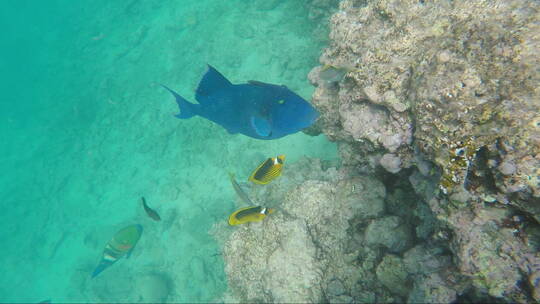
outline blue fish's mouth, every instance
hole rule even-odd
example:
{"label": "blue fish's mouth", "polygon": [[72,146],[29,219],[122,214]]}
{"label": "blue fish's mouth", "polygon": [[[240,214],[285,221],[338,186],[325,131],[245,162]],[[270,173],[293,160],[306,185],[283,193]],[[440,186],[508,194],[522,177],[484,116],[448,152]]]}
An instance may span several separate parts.
{"label": "blue fish's mouth", "polygon": [[319,117],[320,115],[318,111],[314,109],[312,109],[312,111],[307,115],[306,115],[308,119],[308,127],[315,123]]}
{"label": "blue fish's mouth", "polygon": [[316,121],[320,116],[319,112],[317,110],[313,110],[313,113],[311,121],[313,123],[317,122]]}
{"label": "blue fish's mouth", "polygon": [[316,110],[312,108],[308,111],[307,111],[300,116],[297,116],[298,121],[296,122],[296,126],[300,129],[304,129],[309,127],[313,125],[316,122],[320,115],[319,114]]}

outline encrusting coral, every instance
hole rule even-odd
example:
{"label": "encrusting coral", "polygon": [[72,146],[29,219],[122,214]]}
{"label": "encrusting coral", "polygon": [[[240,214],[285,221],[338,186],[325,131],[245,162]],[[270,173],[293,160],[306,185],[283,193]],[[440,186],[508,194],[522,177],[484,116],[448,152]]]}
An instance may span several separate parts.
{"label": "encrusting coral", "polygon": [[[338,144],[342,168],[323,171],[314,160],[300,162],[272,186],[252,192],[259,200],[279,205],[278,211],[263,223],[243,227],[233,232],[223,246],[232,293],[242,301],[377,302],[400,301],[421,302],[488,301],[529,302],[540,301],[540,80],[540,4],[535,1],[518,0],[472,1],[343,0],[331,20],[331,43],[320,58],[321,64],[310,72],[309,79],[316,87],[312,102],[321,114],[317,124],[308,130],[309,134],[323,133]],[[364,201],[365,196],[372,198],[368,209]],[[295,273],[301,281],[293,281],[291,270]],[[386,191],[379,191],[384,183]]]}

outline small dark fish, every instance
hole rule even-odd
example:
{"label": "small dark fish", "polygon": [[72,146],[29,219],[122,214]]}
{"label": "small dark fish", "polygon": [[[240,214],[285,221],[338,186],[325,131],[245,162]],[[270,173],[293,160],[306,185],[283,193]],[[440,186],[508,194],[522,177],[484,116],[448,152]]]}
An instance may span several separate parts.
{"label": "small dark fish", "polygon": [[143,207],[145,211],[149,217],[156,221],[160,221],[161,219],[158,213],[154,210],[149,207],[148,206],[144,197],[141,197],[142,201]]}
{"label": "small dark fish", "polygon": [[319,77],[328,84],[335,83],[341,81],[346,74],[350,72],[359,72],[360,70],[352,67],[342,66],[335,66],[327,64],[322,67],[319,72]]}
{"label": "small dark fish", "polygon": [[240,185],[239,185],[235,179],[234,174],[233,174],[229,172],[229,175],[231,183],[236,193],[240,198],[243,202],[248,203],[246,204],[254,205],[254,204],[248,196],[243,190]]}

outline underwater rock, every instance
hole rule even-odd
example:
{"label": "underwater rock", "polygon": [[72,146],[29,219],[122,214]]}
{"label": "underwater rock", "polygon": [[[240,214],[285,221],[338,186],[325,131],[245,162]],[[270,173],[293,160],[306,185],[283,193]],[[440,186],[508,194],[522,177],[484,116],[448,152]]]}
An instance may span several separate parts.
{"label": "underwater rock", "polygon": [[[402,162],[401,168],[407,168],[415,161],[414,150],[418,149],[443,170],[439,186],[448,193],[465,184],[468,171],[487,171],[493,178],[498,191],[506,195],[518,191],[524,194],[518,201],[507,199],[512,204],[531,213],[540,214],[540,208],[528,208],[531,197],[540,197],[540,115],[539,92],[536,85],[540,80],[538,69],[540,61],[534,54],[540,49],[538,2],[520,0],[506,1],[498,0],[496,4],[461,2],[454,5],[449,3],[387,0],[383,1],[363,1],[364,5],[356,5],[357,1],[348,0],[340,2],[340,9],[331,19],[331,45],[320,58],[322,64],[328,66],[347,66],[352,68],[335,87],[324,86],[324,80],[310,72],[310,80],[317,86],[312,101],[322,114],[317,127],[333,140],[351,143],[370,154],[375,153],[369,143],[397,155]],[[476,155],[482,147],[495,165],[489,169],[470,165],[480,158]],[[493,190],[488,182],[471,183],[472,189],[467,189],[476,195]],[[415,147],[410,146],[413,128],[415,133]],[[502,158],[505,162],[501,166],[495,166]]]}
{"label": "underwater rock", "polygon": [[429,247],[423,243],[412,248],[404,253],[404,258],[403,262],[408,273],[416,275],[424,275],[436,272],[440,270],[452,266],[451,255],[445,255],[443,249],[438,247]]}
{"label": "underwater rock", "polygon": [[341,121],[346,137],[356,141],[367,140],[378,147],[384,148],[391,152],[396,152],[400,146],[410,144],[412,140],[412,133],[410,128],[402,128],[400,121],[391,116],[384,108],[376,107],[365,102],[363,103],[358,103],[342,104],[339,108],[339,113],[341,117]]}
{"label": "underwater rock", "polygon": [[510,299],[514,302],[527,302],[530,296],[528,291],[521,288],[519,282],[526,279],[524,275],[528,274],[540,267],[540,256],[538,252],[531,252],[520,239],[515,237],[511,229],[502,229],[497,225],[508,216],[507,210],[492,207],[478,210],[475,214],[461,210],[450,216],[449,220],[456,235],[453,251],[457,253],[459,260],[458,265],[460,272],[471,277],[473,285],[479,290],[495,298],[505,298]]}
{"label": "underwater rock", "polygon": [[354,302],[353,298],[347,295],[342,295],[337,297],[331,296],[330,295],[328,303],[337,303],[335,304],[342,303],[352,303]]}
{"label": "underwater rock", "polygon": [[[379,217],[384,214],[385,208],[384,198],[386,195],[385,187],[379,183],[370,183],[367,181],[368,177],[355,177],[348,179],[342,180],[338,182],[336,190],[336,199],[342,201],[353,208],[357,219],[361,220],[365,220]],[[366,188],[367,184],[375,187],[368,189]],[[364,193],[361,197],[357,194]]]}
{"label": "underwater rock", "polygon": [[389,153],[388,153],[384,155],[383,156],[379,161],[382,167],[387,171],[391,173],[396,173],[400,171],[401,169],[400,164],[401,166],[401,159],[396,155]]}
{"label": "underwater rock", "polygon": [[326,292],[331,295],[335,296],[339,296],[344,294],[345,292],[345,290],[342,283],[339,280],[335,279],[331,281],[330,281],[326,289]]}
{"label": "underwater rock", "polygon": [[398,216],[389,216],[378,219],[372,221],[367,228],[365,234],[365,240],[368,245],[381,245],[387,248],[389,252],[398,253],[402,252],[411,247],[413,240],[413,236],[410,225],[404,222]]}
{"label": "underwater rock", "polygon": [[501,173],[505,175],[511,175],[515,173],[517,169],[514,163],[510,161],[503,161],[499,166],[498,168]]}
{"label": "underwater rock", "polygon": [[511,302],[530,302],[534,297],[534,293],[522,283],[531,275],[540,268],[540,253],[527,245],[524,241],[525,236],[519,226],[506,226],[512,214],[505,208],[478,206],[460,206],[461,203],[432,198],[429,202],[431,208],[437,215],[452,231],[452,239],[449,244],[458,268],[458,273],[468,278],[469,293],[473,293],[479,301],[495,301],[495,299],[505,299]]}
{"label": "underwater rock", "polygon": [[439,221],[438,221],[429,207],[425,202],[421,201],[417,203],[416,208],[413,213],[420,219],[420,223],[415,227],[416,237],[422,239],[427,240],[435,231],[439,226]]}
{"label": "underwater rock", "polygon": [[387,254],[383,259],[377,267],[376,271],[377,277],[385,287],[392,292],[397,294],[403,297],[407,297],[410,289],[407,278],[408,275],[405,269],[405,267],[401,258],[397,256],[392,254]]}
{"label": "underwater rock", "polygon": [[437,273],[433,273],[414,282],[414,285],[409,295],[407,302],[410,303],[452,303],[456,302],[457,298],[457,292],[448,286],[447,282],[444,281]]}
{"label": "underwater rock", "polygon": [[[287,176],[286,170],[280,184],[281,190],[276,192],[265,191],[266,198],[259,196],[261,202],[275,202],[279,196],[281,204],[275,207],[276,212],[268,216],[264,221],[236,227],[224,242],[223,255],[232,296],[242,302],[351,302],[368,292],[373,292],[379,301],[388,301],[392,298],[377,281],[374,273],[357,265],[358,257],[368,254],[369,248],[356,247],[351,253],[348,244],[352,241],[356,230],[351,228],[351,223],[378,216],[383,213],[385,190],[381,182],[374,178],[343,176],[339,181],[333,180],[325,181],[313,179],[301,182],[302,171],[307,167],[300,162],[287,167],[289,171],[297,171],[299,175]],[[308,166],[311,178],[324,178],[331,169],[323,170]],[[367,204],[374,204],[376,208],[370,209]],[[374,267],[375,259],[370,267]]]}
{"label": "underwater rock", "polygon": [[[285,219],[285,214],[277,212],[262,222],[242,226],[233,232],[225,244],[224,251],[224,256],[230,287],[235,297],[244,302],[269,302],[273,301],[286,302],[320,302],[322,298],[322,292],[318,283],[322,280],[319,269],[319,262],[316,258],[316,247],[303,219]],[[320,195],[323,200],[328,197]]]}
{"label": "underwater rock", "polygon": [[430,175],[427,176],[422,174],[419,170],[415,170],[409,177],[409,181],[414,190],[424,201],[429,202],[438,192],[438,176]]}
{"label": "underwater rock", "polygon": [[[287,230],[288,235],[281,240],[281,246],[275,250],[268,258],[267,263],[266,274],[263,280],[265,283],[265,291],[269,292],[272,296],[273,301],[280,303],[287,302],[319,302],[322,296],[318,283],[321,279],[318,269],[318,264],[315,255],[316,250],[314,245],[307,245],[312,241],[305,225],[302,221],[292,221]],[[284,261],[288,261],[286,267],[284,267]]]}
{"label": "underwater rock", "polygon": [[538,270],[531,274],[529,278],[529,282],[528,282],[532,288],[533,296],[533,297],[536,301],[540,301],[540,270]]}
{"label": "underwater rock", "polygon": [[[423,201],[414,208],[404,208],[403,212],[412,212],[421,222],[415,229],[416,236],[426,241],[447,242],[460,274],[464,276],[464,288],[455,288],[440,271],[431,273],[422,281],[415,281],[413,291],[409,297],[410,302],[442,302],[455,301],[459,293],[465,292],[480,300],[516,302],[538,301],[538,279],[531,280],[540,264],[535,228],[540,222],[540,95],[538,88],[540,60],[537,55],[540,48],[540,3],[535,1],[513,0],[443,2],[386,0],[378,1],[343,0],[331,20],[331,43],[320,58],[321,65],[353,67],[340,80],[328,85],[317,66],[310,74],[308,79],[316,86],[312,102],[321,114],[316,127],[330,139],[337,142],[343,164],[360,172],[376,172],[378,166],[391,173],[409,174],[409,181]],[[388,229],[381,221],[391,221],[386,218],[373,220],[365,230],[365,241],[368,246],[383,245],[391,250]],[[506,227],[516,213],[523,215],[523,219]],[[408,258],[410,263],[421,250],[415,247]],[[395,207],[388,202],[386,208],[392,213]],[[411,226],[409,243],[412,247],[413,230]],[[431,262],[432,253],[421,256]],[[417,165],[418,170],[402,170]],[[377,241],[376,230],[382,237]]]}

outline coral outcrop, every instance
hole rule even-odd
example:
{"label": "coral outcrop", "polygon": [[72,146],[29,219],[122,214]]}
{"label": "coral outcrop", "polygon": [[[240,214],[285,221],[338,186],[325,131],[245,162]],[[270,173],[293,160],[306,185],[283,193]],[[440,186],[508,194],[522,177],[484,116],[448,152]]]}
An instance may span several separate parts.
{"label": "coral outcrop", "polygon": [[[324,65],[349,69],[343,78],[335,81],[333,86],[329,86],[319,66],[310,73],[310,79],[317,87],[313,100],[323,114],[318,127],[333,140],[344,142],[371,154],[378,154],[384,167],[395,174],[397,162],[402,169],[412,166],[415,151],[411,145],[414,130],[415,146],[443,170],[440,185],[443,191],[452,193],[464,186],[471,192],[507,197],[507,201],[523,209],[528,204],[518,200],[539,198],[540,151],[540,109],[538,84],[540,80],[538,56],[534,55],[540,47],[538,16],[538,3],[527,1],[426,2],[420,1],[342,1],[340,10],[332,18],[331,47],[325,50],[321,60]],[[490,182],[478,182],[474,177],[489,174]],[[517,192],[520,198],[509,199],[510,194]],[[539,206],[527,206],[533,212]]]}
{"label": "coral outcrop", "polygon": [[[536,55],[540,49],[540,6],[538,2],[516,1],[363,1],[341,1],[339,10],[331,20],[331,45],[320,58],[323,65],[312,70],[308,77],[317,88],[312,101],[323,114],[317,128],[337,142],[344,162],[366,172],[380,172],[379,167],[392,174],[400,172],[403,179],[408,176],[420,196],[428,203],[431,210],[449,231],[448,241],[457,261],[459,273],[469,280],[468,296],[479,300],[488,298],[522,302],[538,298],[540,257],[538,253],[538,230],[540,218],[540,89],[540,58]],[[440,276],[432,276],[414,285],[414,300],[428,295],[417,288],[432,285],[440,280]],[[329,78],[323,72],[329,68],[346,70],[342,78]],[[421,234],[422,227],[416,226],[417,233]]]}
{"label": "coral outcrop", "polygon": [[317,87],[312,100],[322,115],[316,125],[308,130],[309,134],[323,133],[340,147],[341,167],[327,169],[318,161],[308,159],[289,166],[277,182],[251,192],[258,202],[277,208],[277,212],[261,223],[247,225],[234,230],[224,244],[224,256],[232,294],[239,301],[348,302],[516,302],[540,301],[540,72],[540,6],[539,2],[520,0],[473,1],[343,0],[331,20],[331,43],[320,58],[321,64],[310,72],[309,79]]}
{"label": "coral outcrop", "polygon": [[[413,215],[414,221],[388,213],[386,206],[389,198],[400,199],[404,194],[388,194],[382,182],[373,176],[354,175],[346,166],[337,171],[334,167],[327,168],[317,159],[304,159],[286,167],[282,177],[266,187],[252,187],[250,194],[256,202],[276,208],[276,212],[269,216],[262,222],[229,228],[229,236],[222,235],[227,228],[219,227],[214,230],[221,235],[216,238],[224,241],[223,252],[231,295],[230,301],[251,302],[328,302],[333,303],[405,301],[416,279],[426,274],[438,274],[442,277],[454,267],[448,255],[448,250],[429,240],[428,244],[421,240],[417,241],[419,247],[412,247],[416,240],[415,227],[434,220],[430,212],[423,219]],[[409,214],[413,214],[424,202],[408,204]],[[435,295],[431,297],[423,295],[427,299],[436,299]],[[426,266],[414,266],[426,262]]]}

